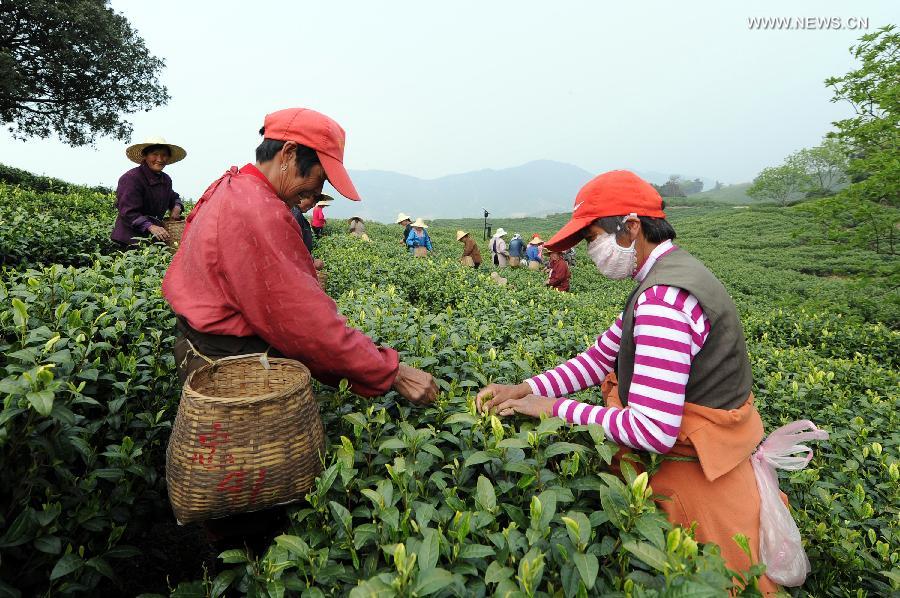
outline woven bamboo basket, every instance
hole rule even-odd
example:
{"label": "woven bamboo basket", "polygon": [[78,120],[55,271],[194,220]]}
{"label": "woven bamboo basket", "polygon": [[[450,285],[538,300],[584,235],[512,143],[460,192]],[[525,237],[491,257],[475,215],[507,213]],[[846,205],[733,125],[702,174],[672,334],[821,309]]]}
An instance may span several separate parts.
{"label": "woven bamboo basket", "polygon": [[420,246],[419,247],[415,247],[413,253],[414,257],[427,257],[428,253],[428,252],[427,248]]}
{"label": "woven bamboo basket", "polygon": [[264,509],[304,498],[320,471],[324,448],[324,431],[317,403],[311,391],[309,370],[301,363],[289,359],[267,358],[258,354],[224,358],[195,370],[186,380],[166,455],[166,477],[171,505],[180,524]]}
{"label": "woven bamboo basket", "polygon": [[162,225],[170,235],[170,240],[166,243],[173,252],[177,251],[184,231],[186,220],[182,218],[180,219],[170,219],[168,218],[163,220]]}
{"label": "woven bamboo basket", "polygon": [[469,267],[474,267],[474,259],[470,256],[463,256],[462,258],[461,256],[461,261],[462,265]]}
{"label": "woven bamboo basket", "polygon": [[509,260],[509,266],[512,267],[519,267],[521,262],[521,258],[517,257],[510,257]]}
{"label": "woven bamboo basket", "polygon": [[540,270],[543,268],[542,264],[536,261],[530,261],[529,264],[529,269],[534,270]]}

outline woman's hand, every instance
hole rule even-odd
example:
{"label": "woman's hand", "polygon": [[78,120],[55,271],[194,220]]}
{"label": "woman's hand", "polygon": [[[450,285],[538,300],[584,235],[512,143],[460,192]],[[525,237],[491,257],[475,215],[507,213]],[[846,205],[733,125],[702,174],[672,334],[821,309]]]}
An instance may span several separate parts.
{"label": "woman's hand", "polygon": [[476,407],[483,412],[490,412],[494,406],[498,405],[507,401],[519,399],[533,392],[529,384],[523,383],[516,385],[492,384],[480,390],[476,397]]}
{"label": "woman's hand", "polygon": [[417,405],[427,405],[432,403],[436,400],[437,394],[437,386],[432,375],[422,370],[400,363],[397,375],[393,384],[393,389],[395,390],[410,402]]}
{"label": "woman's hand", "polygon": [[148,230],[155,238],[162,241],[167,242],[172,238],[169,233],[164,227],[156,225],[151,225]]}
{"label": "woman's hand", "polygon": [[536,418],[553,415],[553,407],[557,399],[531,394],[518,399],[509,399],[503,402],[490,406],[490,411],[499,416],[503,417],[515,414],[527,415]]}
{"label": "woman's hand", "polygon": [[182,206],[177,204],[170,210],[170,215],[171,219],[175,219],[176,220],[181,218],[182,210]]}

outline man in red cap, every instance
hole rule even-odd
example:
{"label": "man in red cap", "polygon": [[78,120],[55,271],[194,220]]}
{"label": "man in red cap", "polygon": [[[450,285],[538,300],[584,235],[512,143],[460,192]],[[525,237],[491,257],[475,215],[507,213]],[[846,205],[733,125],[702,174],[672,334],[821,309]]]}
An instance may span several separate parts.
{"label": "man in red cap", "polygon": [[[688,527],[696,521],[696,540],[718,543],[728,566],[734,570],[748,570],[751,561],[731,538],[739,532],[750,538],[753,560],[759,562],[760,499],[750,458],[763,436],[763,423],[753,403],[752,374],[741,324],[734,304],[724,287],[701,262],[673,244],[676,233],[665,217],[662,198],[652,186],[627,170],[601,174],[583,187],[577,195],[571,220],[545,245],[558,253],[586,240],[588,255],[601,273],[612,279],[634,278],[637,284],[618,319],[588,350],[565,363],[516,385],[491,384],[476,396],[481,409],[502,415],[557,416],[575,424],[600,424],[610,440],[630,449],[663,454],[671,452],[690,459],[666,460],[650,480],[654,492],[669,498],[659,504],[673,522]],[[599,384],[606,406],[577,402],[565,396]],[[776,585],[765,576],[759,585],[766,593],[776,591]]]}
{"label": "man in red cap", "polygon": [[[365,397],[381,395],[392,389],[414,404],[427,404],[435,401],[437,389],[431,374],[400,363],[395,349],[377,346],[363,333],[346,325],[334,302],[318,284],[315,267],[290,209],[300,203],[305,207],[319,198],[326,178],[342,195],[354,201],[360,198],[343,164],[345,132],[333,119],[310,109],[294,108],[267,114],[262,131],[264,139],[256,151],[257,164],[233,167],[207,189],[189,215],[179,251],[175,255],[163,281],[162,292],[176,314],[179,333],[174,350],[181,380],[207,359],[262,351],[302,361],[317,380],[336,386],[341,379],[348,379],[352,392]],[[213,537],[232,532],[246,536],[266,527],[260,521],[279,521],[279,517],[247,517],[247,526],[231,518],[222,525],[208,526]],[[265,537],[256,537],[260,550],[267,545]]]}

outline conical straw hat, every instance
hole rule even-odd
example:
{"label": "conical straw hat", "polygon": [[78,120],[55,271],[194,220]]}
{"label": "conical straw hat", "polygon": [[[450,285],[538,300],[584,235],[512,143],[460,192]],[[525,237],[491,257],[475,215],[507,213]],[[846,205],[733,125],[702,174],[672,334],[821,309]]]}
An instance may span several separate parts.
{"label": "conical straw hat", "polygon": [[134,144],[126,148],[125,153],[129,160],[139,164],[143,162],[142,150],[153,145],[163,145],[168,147],[171,155],[168,164],[172,164],[186,158],[186,152],[182,147],[169,143],[162,136],[152,136],[147,138],[141,143]]}
{"label": "conical straw hat", "polygon": [[456,240],[458,241],[462,239],[463,237],[467,235],[467,233],[466,232],[462,230],[458,230],[456,234]]}

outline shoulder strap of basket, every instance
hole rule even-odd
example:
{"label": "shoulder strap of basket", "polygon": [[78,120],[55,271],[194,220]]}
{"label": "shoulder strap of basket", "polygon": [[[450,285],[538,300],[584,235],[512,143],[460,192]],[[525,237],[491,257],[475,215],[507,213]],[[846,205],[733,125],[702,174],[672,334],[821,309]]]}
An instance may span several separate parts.
{"label": "shoulder strap of basket", "polygon": [[[215,367],[222,358],[215,360],[205,355],[199,351],[187,337],[183,338],[188,344],[190,352],[199,357],[215,368]],[[228,358],[241,357],[250,357],[259,356],[259,360],[265,369],[270,369],[270,365],[268,359],[268,354],[271,348],[270,344],[263,353],[257,353],[231,356],[227,356]],[[187,356],[185,358],[186,361]]]}

